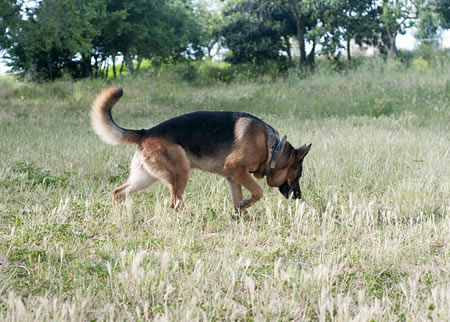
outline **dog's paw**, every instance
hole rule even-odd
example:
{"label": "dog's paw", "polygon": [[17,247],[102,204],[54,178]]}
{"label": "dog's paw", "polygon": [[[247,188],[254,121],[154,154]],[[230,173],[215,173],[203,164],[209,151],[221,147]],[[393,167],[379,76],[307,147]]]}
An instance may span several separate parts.
{"label": "dog's paw", "polygon": [[173,210],[178,211],[184,208],[184,202],[182,200],[178,199],[174,202],[171,202],[170,204],[170,208],[175,209]]}
{"label": "dog's paw", "polygon": [[243,199],[245,200],[241,200],[238,204],[238,208],[239,212],[240,212],[245,209],[249,207],[250,205],[250,199]]}

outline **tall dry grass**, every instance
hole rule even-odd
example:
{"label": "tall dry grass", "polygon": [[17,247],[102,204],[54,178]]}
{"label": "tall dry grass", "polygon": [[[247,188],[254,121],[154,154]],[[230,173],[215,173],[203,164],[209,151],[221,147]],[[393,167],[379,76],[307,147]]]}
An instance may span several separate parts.
{"label": "tall dry grass", "polygon": [[2,80],[0,118],[0,319],[7,320],[292,320],[429,320],[442,321],[450,319],[450,198],[449,75],[437,69],[403,70],[394,66],[383,70],[375,65],[344,75],[323,72],[304,80],[293,77],[278,82],[221,84],[205,87],[144,78],[119,80],[126,94],[114,110],[116,120],[120,125],[138,128],[147,127],[174,115],[198,109],[226,109],[252,112],[266,120],[296,144],[313,142],[313,147],[305,162],[301,183],[304,201],[285,200],[276,190],[271,190],[261,181],[265,191],[263,199],[244,216],[234,217],[226,179],[193,171],[185,195],[186,207],[178,213],[168,209],[168,193],[163,185],[155,185],[151,190],[132,195],[121,208],[113,209],[110,203],[110,191],[126,179],[133,146],[112,147],[102,144],[89,127],[88,108],[96,93],[109,84],[97,81],[63,82],[35,85]]}

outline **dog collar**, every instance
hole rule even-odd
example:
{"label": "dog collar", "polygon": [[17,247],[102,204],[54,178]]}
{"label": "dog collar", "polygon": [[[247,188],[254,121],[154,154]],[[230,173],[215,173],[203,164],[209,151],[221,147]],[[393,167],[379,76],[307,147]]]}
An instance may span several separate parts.
{"label": "dog collar", "polygon": [[265,174],[267,176],[270,174],[271,170],[275,168],[276,164],[276,158],[277,158],[285,143],[285,139],[284,137],[281,141],[277,134],[276,139],[269,151],[270,151],[269,160],[266,167]]}
{"label": "dog collar", "polygon": [[271,149],[271,158],[269,162],[269,169],[274,169],[276,165],[276,159],[283,145],[283,141],[278,138],[277,137],[277,141],[274,144]]}

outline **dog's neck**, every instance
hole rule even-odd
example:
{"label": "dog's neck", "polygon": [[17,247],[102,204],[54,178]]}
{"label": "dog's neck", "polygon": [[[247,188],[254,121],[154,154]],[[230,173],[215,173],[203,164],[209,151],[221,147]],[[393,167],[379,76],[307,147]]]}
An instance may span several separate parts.
{"label": "dog's neck", "polygon": [[271,156],[269,161],[267,165],[267,175],[269,174],[271,170],[275,168],[276,166],[277,157],[278,157],[283,147],[284,143],[283,141],[278,138],[276,142],[273,145],[270,150],[270,154]]}
{"label": "dog's neck", "polygon": [[278,132],[270,128],[268,138],[268,155],[263,175],[268,176],[275,167],[276,167],[277,159],[280,154],[281,153],[286,142],[284,139],[280,139]]}

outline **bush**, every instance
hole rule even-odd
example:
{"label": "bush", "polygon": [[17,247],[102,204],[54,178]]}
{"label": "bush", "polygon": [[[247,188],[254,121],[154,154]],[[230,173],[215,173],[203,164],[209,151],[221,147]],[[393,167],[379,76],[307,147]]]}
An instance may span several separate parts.
{"label": "bush", "polygon": [[233,73],[235,79],[244,80],[250,80],[271,81],[275,80],[281,77],[285,77],[288,73],[288,67],[287,62],[281,61],[272,61],[266,61],[263,63],[258,64],[254,63],[248,63],[236,64],[231,66]]}
{"label": "bush", "polygon": [[434,66],[439,67],[447,64],[450,59],[450,52],[447,48],[443,50],[434,45],[430,44],[421,44],[418,48],[412,51],[404,50],[399,51],[399,55],[398,59],[408,67],[421,68]]}
{"label": "bush", "polygon": [[13,77],[9,76],[1,76],[0,79],[0,99],[6,100],[16,95],[17,95],[19,86],[18,83]]}
{"label": "bush", "polygon": [[412,66],[414,69],[421,70],[425,70],[429,68],[429,65],[428,61],[421,57],[417,57],[412,60]]}
{"label": "bush", "polygon": [[220,61],[216,62],[209,60],[199,64],[198,70],[201,82],[207,84],[215,83],[219,81],[222,82],[230,82],[233,78],[233,71],[230,64],[226,62]]}
{"label": "bush", "polygon": [[193,83],[199,83],[208,85],[217,83],[218,82],[229,82],[234,78],[232,66],[228,63],[222,61],[216,62],[208,60],[207,61],[193,62],[180,62],[176,63],[162,64],[156,68],[156,72],[155,74],[158,78],[179,81],[185,81]]}

